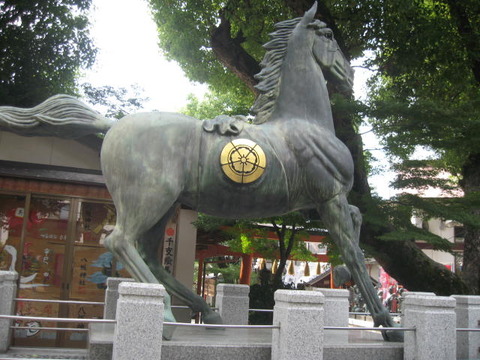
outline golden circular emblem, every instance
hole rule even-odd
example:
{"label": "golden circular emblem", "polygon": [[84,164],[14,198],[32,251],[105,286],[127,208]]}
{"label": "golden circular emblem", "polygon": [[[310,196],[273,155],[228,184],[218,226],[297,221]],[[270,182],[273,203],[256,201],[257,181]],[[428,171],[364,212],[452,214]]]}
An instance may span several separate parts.
{"label": "golden circular emblem", "polygon": [[245,139],[237,139],[228,143],[223,149],[220,156],[220,165],[225,175],[234,182],[244,184],[253,182],[261,177],[265,170],[266,166],[266,157],[264,152],[260,146],[251,140]]}

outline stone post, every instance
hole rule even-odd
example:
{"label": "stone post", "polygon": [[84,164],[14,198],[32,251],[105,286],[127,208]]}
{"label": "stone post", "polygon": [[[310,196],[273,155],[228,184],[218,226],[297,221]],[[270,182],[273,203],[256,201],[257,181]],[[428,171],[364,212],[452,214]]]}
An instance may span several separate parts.
{"label": "stone post", "polygon": [[107,280],[107,288],[105,294],[105,299],[104,312],[103,319],[115,319],[116,317],[117,302],[119,297],[118,291],[118,287],[121,282],[133,282],[136,280],[129,278],[124,278],[109,277]]}
{"label": "stone post", "polygon": [[456,302],[454,298],[450,297],[442,297],[418,295],[410,295],[405,298],[404,305],[404,312],[405,316],[404,323],[404,327],[415,327],[417,331],[405,331],[404,354],[404,360],[447,360],[456,359],[456,321],[455,308]]}
{"label": "stone post", "polygon": [[163,324],[164,297],[166,292],[163,286],[159,284],[151,284],[131,282],[124,282],[119,285],[118,289],[119,293],[119,297],[116,316],[117,322],[115,329],[112,360],[151,359],[161,359]]}
{"label": "stone post", "polygon": [[[18,273],[13,271],[0,271],[0,314],[5,315],[14,315],[15,306],[14,299],[16,297]],[[13,321],[9,319],[0,319],[0,353],[6,352],[10,346],[11,334],[12,333],[10,327]]]}
{"label": "stone post", "polygon": [[401,308],[401,312],[402,314],[400,320],[400,326],[404,327],[404,320],[405,320],[404,316],[405,314],[404,309],[404,305],[405,299],[409,296],[436,296],[436,294],[432,292],[415,292],[407,291],[403,293],[401,301],[402,305]]}
{"label": "stone post", "polygon": [[[316,288],[315,291],[320,291],[325,296],[324,311],[324,326],[347,327],[349,326],[349,291],[345,289]],[[347,342],[349,334],[347,330],[329,330],[329,335],[331,335],[338,341],[342,340]]]}
{"label": "stone post", "polygon": [[[480,296],[472,296],[452,295],[456,300],[456,328],[473,328],[478,329],[480,326]],[[476,359],[480,357],[480,333],[476,332],[457,332],[457,357],[460,359]]]}
{"label": "stone post", "polygon": [[249,292],[250,288],[248,285],[234,284],[218,284],[216,291],[216,306],[223,321],[226,324],[244,325],[248,324],[249,306]]}
{"label": "stone post", "polygon": [[325,297],[321,292],[317,291],[277,290],[275,294],[275,305],[274,310],[273,325],[281,327],[278,329],[273,329],[272,338],[272,359],[279,360],[286,360],[300,358],[303,360],[323,360],[324,328],[324,307]]}
{"label": "stone post", "polygon": [[345,289],[339,289],[317,288],[316,291],[320,291],[325,297],[324,310],[324,326],[348,327],[349,321],[349,291]]}

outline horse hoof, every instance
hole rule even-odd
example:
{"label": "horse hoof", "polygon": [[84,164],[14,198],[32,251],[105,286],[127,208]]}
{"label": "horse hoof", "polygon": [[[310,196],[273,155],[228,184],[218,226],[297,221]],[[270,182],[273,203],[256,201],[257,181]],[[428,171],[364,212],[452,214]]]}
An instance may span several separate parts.
{"label": "horse hoof", "polygon": [[163,328],[162,338],[165,340],[171,340],[173,336],[173,334],[176,328],[176,326],[172,325],[164,325]]}
{"label": "horse hoof", "polygon": [[211,312],[203,317],[203,322],[207,324],[223,324],[223,321],[221,317],[218,313],[214,312]]}
{"label": "horse hoof", "polygon": [[385,330],[387,331],[382,331],[382,336],[385,341],[392,342],[403,342],[404,340],[404,333],[401,331],[389,330]]}
{"label": "horse hoof", "polygon": [[[214,312],[212,312],[207,315],[203,317],[203,322],[206,324],[223,324],[223,321],[221,317],[218,313]],[[206,327],[206,330],[225,330],[225,328],[221,327]]]}
{"label": "horse hoof", "polygon": [[[163,328],[162,338],[165,340],[171,340],[171,339],[176,328],[176,326],[172,325],[164,325]],[[164,316],[164,322],[176,322],[176,320],[170,308],[169,308],[165,311]]]}

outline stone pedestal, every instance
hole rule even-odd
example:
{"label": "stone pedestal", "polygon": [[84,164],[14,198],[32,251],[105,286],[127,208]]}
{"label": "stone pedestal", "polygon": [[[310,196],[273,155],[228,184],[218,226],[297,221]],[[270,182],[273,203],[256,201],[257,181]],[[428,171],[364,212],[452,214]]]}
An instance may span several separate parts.
{"label": "stone pedestal", "polygon": [[163,286],[158,284],[151,284],[128,282],[124,282],[119,285],[119,297],[116,316],[117,322],[115,330],[113,348],[113,360],[150,359],[161,359],[161,352],[162,346],[164,298],[166,292]]}
{"label": "stone pedestal", "polygon": [[121,282],[133,282],[136,280],[129,278],[123,278],[109,277],[107,280],[107,288],[105,294],[104,317],[104,319],[115,319],[116,317],[117,302],[119,297],[118,291],[118,287]]}
{"label": "stone pedestal", "polygon": [[456,328],[455,299],[451,297],[439,297],[419,295],[409,295],[405,298],[404,305],[404,327],[416,327],[416,332],[409,331],[405,332],[404,355],[404,360],[447,360],[456,359]]}
{"label": "stone pedestal", "polygon": [[[456,295],[452,296],[456,299],[456,328],[473,328],[478,329],[480,326],[480,296],[469,296]],[[457,332],[457,358],[462,359],[476,359],[480,357],[480,333],[476,332]]]}
{"label": "stone pedestal", "polygon": [[224,324],[229,324],[244,325],[248,324],[249,294],[250,287],[247,285],[225,284],[218,284],[216,291],[216,306],[218,309],[219,313],[223,320]]}
{"label": "stone pedestal", "polygon": [[[0,314],[5,315],[13,315],[15,307],[14,304],[14,298],[16,297],[18,273],[11,271],[0,271]],[[3,353],[7,351],[10,345],[11,335],[11,331],[10,327],[13,321],[9,319],[0,319],[0,353]]]}
{"label": "stone pedestal", "polygon": [[321,292],[315,291],[304,291],[278,290],[275,294],[275,305],[274,310],[273,325],[280,326],[280,329],[273,329],[272,338],[272,359],[279,360],[286,360],[300,358],[303,360],[323,360],[324,327],[324,307],[325,297]]}

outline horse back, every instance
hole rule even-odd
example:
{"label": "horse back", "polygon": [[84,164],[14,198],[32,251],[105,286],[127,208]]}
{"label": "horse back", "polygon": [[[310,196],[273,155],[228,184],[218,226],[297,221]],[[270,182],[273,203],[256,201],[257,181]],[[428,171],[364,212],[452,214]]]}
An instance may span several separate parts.
{"label": "horse back", "polygon": [[188,189],[194,189],[198,176],[197,172],[198,168],[199,134],[201,130],[201,121],[178,113],[151,112],[130,115],[120,120],[114,124],[107,134],[102,145],[101,158],[102,168],[107,186],[117,206],[121,206],[126,200],[127,192],[132,199],[136,194],[148,193],[160,196],[166,193],[171,194],[179,194]]}
{"label": "horse back", "polygon": [[[284,167],[271,143],[271,137],[266,134],[260,126],[246,126],[240,134],[232,136],[221,135],[217,133],[202,132],[200,145],[199,162],[198,198],[197,205],[198,210],[210,214],[229,218],[260,217],[281,214],[289,211],[288,183]],[[242,153],[247,159],[244,167],[241,162]]]}

